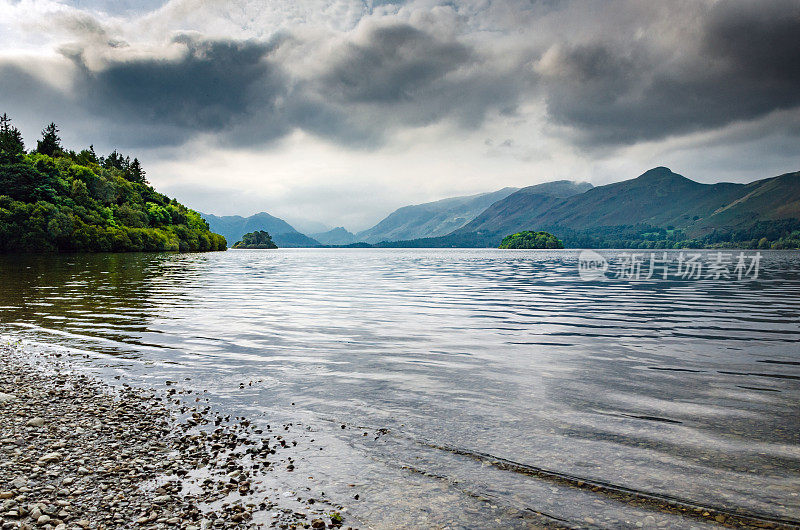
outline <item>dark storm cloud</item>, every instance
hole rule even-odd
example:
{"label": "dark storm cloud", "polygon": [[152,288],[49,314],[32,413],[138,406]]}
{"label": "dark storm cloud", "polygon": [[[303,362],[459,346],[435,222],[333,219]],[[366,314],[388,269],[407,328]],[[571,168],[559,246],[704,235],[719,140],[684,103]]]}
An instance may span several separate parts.
{"label": "dark storm cloud", "polygon": [[363,43],[347,43],[339,53],[339,57],[330,69],[319,81],[322,86],[332,97],[349,102],[389,104],[397,102],[417,99],[445,76],[473,59],[471,50],[461,43],[441,41],[426,33],[407,24],[393,24],[374,28]]}
{"label": "dark storm cloud", "polygon": [[380,144],[386,133],[403,126],[418,126],[449,120],[465,127],[478,127],[490,110],[514,109],[525,92],[525,84],[533,76],[499,71],[491,68],[472,46],[453,40],[445,40],[405,23],[378,23],[368,28],[360,39],[343,43],[334,49],[326,66],[318,76],[307,80],[302,87],[301,105],[295,105],[292,114],[294,123],[312,132],[331,138],[348,138],[351,144],[362,142],[367,146]]}
{"label": "dark storm cloud", "polygon": [[[557,3],[551,9],[560,19],[549,19],[534,36],[528,19],[501,35],[483,31],[477,36],[444,31],[396,18],[367,19],[349,34],[333,34],[315,43],[288,31],[268,42],[205,38],[197,34],[179,36],[163,52],[128,50],[124,42],[113,39],[113,33],[90,16],[74,15],[63,20],[80,43],[62,49],[74,66],[70,87],[60,92],[27,73],[26,68],[1,64],[0,103],[55,109],[52,118],[95,123],[113,140],[121,139],[128,145],[180,144],[199,134],[211,133],[225,145],[259,145],[281,138],[297,128],[344,145],[370,149],[383,143],[398,129],[448,122],[465,129],[479,128],[490,114],[512,115],[521,104],[546,104],[548,120],[569,127],[569,139],[585,146],[615,146],[716,128],[800,105],[800,0],[766,2],[720,1],[712,4],[688,3],[692,12],[681,17],[680,10],[620,1],[601,4]],[[692,21],[691,30],[674,36],[667,25]],[[309,69],[296,67],[297,53],[307,53]],[[678,16],[673,22],[659,19],[665,13]],[[536,14],[546,18],[549,7]],[[624,19],[625,28],[613,25]]]}
{"label": "dark storm cloud", "polygon": [[572,126],[582,132],[582,142],[605,144],[631,143],[722,126],[736,121],[756,118],[777,110],[800,106],[800,47],[796,44],[800,31],[800,2],[787,0],[761,3],[720,1],[704,14],[698,39],[675,43],[673,48],[660,49],[652,43],[658,37],[633,39],[622,47],[618,41],[600,41],[577,45],[565,44],[559,51],[557,74],[541,78],[550,115],[558,122]]}
{"label": "dark storm cloud", "polygon": [[[87,67],[80,53],[70,55],[80,71],[75,90],[92,114],[118,120],[168,127],[183,132],[183,137],[176,138],[177,143],[199,132],[220,132],[244,117],[275,115],[276,100],[286,96],[287,82],[281,68],[266,59],[275,45],[255,42],[207,41],[184,35],[176,38],[174,42],[186,48],[177,58],[139,58],[111,61],[96,72]],[[274,121],[265,124],[260,133],[263,141],[284,134],[284,128]]]}

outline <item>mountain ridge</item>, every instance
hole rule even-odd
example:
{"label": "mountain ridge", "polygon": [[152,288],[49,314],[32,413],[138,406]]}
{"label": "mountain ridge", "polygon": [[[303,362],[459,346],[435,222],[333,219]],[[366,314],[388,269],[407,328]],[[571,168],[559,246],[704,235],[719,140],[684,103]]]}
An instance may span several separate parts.
{"label": "mountain ridge", "polygon": [[539,230],[551,232],[569,242],[568,246],[583,246],[619,244],[664,245],[686,244],[695,245],[717,244],[722,245],[745,241],[746,237],[764,238],[768,235],[774,239],[779,232],[785,235],[800,227],[800,172],[788,173],[744,184],[732,183],[702,184],[661,166],[647,171],[635,178],[600,186],[563,198],[544,195],[531,188],[524,188],[494,203],[469,223],[445,236],[381,245],[418,247],[427,246],[496,246],[503,236],[526,230]]}
{"label": "mountain ridge", "polygon": [[452,197],[430,202],[404,206],[392,212],[372,227],[354,234],[357,242],[376,243],[383,241],[394,241],[419,237],[431,237],[446,234],[464,225],[495,201],[513,192],[517,189],[508,187],[497,191],[465,196]]}
{"label": "mountain ridge", "polygon": [[244,234],[262,230],[268,232],[278,247],[309,247],[320,246],[319,242],[298,231],[287,222],[266,212],[260,212],[248,217],[236,216],[220,216],[200,212],[200,214],[214,231],[223,235],[231,245],[241,240]]}

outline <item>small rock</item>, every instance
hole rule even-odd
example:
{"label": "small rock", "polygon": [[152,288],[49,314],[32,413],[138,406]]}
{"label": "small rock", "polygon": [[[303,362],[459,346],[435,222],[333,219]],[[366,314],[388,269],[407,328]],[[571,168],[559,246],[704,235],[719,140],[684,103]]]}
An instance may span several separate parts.
{"label": "small rock", "polygon": [[10,491],[1,491],[0,494],[0,499],[10,499],[14,497],[14,493]]}
{"label": "small rock", "polygon": [[16,398],[14,395],[1,392],[0,393],[0,404],[3,404],[8,403],[15,400]]}
{"label": "small rock", "polygon": [[44,525],[50,522],[51,518],[47,515],[41,515],[41,516],[37,518],[37,524],[40,525]]}
{"label": "small rock", "polygon": [[36,417],[31,419],[26,422],[26,425],[36,427],[40,427],[44,425],[45,424],[45,420],[44,419],[39,417]]}
{"label": "small rock", "polygon": [[62,459],[62,454],[56,452],[52,453],[48,453],[44,455],[36,462],[40,465],[44,463],[45,464],[56,462]]}

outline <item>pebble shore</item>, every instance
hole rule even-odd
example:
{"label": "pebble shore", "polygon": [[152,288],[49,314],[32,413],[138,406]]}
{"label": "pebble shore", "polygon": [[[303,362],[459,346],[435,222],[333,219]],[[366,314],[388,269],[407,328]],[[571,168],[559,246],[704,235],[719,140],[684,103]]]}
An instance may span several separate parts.
{"label": "pebble shore", "polygon": [[171,389],[163,393],[123,385],[115,388],[70,368],[58,353],[31,359],[20,344],[0,345],[0,529],[51,530],[124,528],[197,530],[223,528],[343,528],[346,509],[323,498],[304,498],[294,492],[277,492],[263,484],[262,478],[278,466],[291,473],[295,465],[290,454],[294,443],[284,438],[289,425],[277,425],[262,431],[245,420],[216,415],[197,398],[189,401],[183,390]]}

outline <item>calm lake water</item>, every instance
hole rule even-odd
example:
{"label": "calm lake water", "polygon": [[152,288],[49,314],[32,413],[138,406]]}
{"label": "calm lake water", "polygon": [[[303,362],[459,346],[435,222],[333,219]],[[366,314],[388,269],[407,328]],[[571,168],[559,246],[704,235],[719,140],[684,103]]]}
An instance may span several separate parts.
{"label": "calm lake water", "polygon": [[800,519],[800,253],[764,251],[757,280],[584,281],[579,275],[577,251],[517,251],[446,249],[290,249],[199,254],[127,254],[0,257],[0,332],[10,337],[91,354],[82,363],[109,380],[161,387],[168,378],[206,393],[216,408],[262,421],[294,421],[309,442],[298,444],[298,472],[273,478],[279,488],[322,490],[343,504],[366,527],[527,527],[535,511],[567,525],[700,527],[704,522],[651,511],[569,484],[570,479],[598,482],[709,507],[795,521]]}

